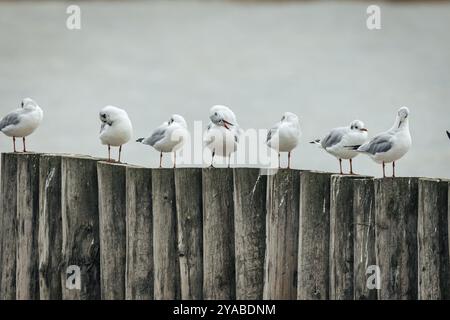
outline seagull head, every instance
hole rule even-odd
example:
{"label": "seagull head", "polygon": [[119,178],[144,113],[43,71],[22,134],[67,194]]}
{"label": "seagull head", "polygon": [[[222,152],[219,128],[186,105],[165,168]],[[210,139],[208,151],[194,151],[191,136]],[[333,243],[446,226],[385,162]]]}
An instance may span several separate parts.
{"label": "seagull head", "polygon": [[36,102],[33,99],[29,98],[24,98],[21,103],[21,108],[26,109],[34,109],[38,106]]}
{"label": "seagull head", "polygon": [[402,124],[406,123],[410,112],[408,108],[406,107],[401,107],[398,111],[397,115],[398,127],[396,128],[400,128],[402,125]]}
{"label": "seagull head", "polygon": [[298,124],[299,120],[297,115],[291,112],[285,112],[282,117],[281,120],[282,122],[287,121],[285,122],[296,123]]}
{"label": "seagull head", "polygon": [[368,131],[365,127],[363,122],[359,120],[355,120],[350,123],[350,129],[352,130],[366,132]]}
{"label": "seagull head", "polygon": [[210,110],[210,121],[219,126],[222,126],[228,129],[231,127],[236,125],[236,119],[234,113],[228,107],[221,105],[215,105],[217,106],[213,106]]}
{"label": "seagull head", "polygon": [[106,106],[100,110],[99,116],[102,123],[106,123],[110,125],[115,121],[120,119],[123,118],[128,118],[128,116],[125,110],[112,106]]}
{"label": "seagull head", "polygon": [[173,114],[168,122],[169,125],[173,123],[176,123],[186,128],[187,126],[187,124],[183,116],[177,114]]}

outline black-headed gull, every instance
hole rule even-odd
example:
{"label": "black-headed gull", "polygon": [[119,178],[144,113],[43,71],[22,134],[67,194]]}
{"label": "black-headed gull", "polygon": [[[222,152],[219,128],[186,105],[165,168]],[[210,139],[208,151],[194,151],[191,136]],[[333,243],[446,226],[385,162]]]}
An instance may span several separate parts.
{"label": "black-headed gull", "polygon": [[365,143],[368,139],[367,130],[365,127],[363,122],[359,120],[355,120],[350,123],[350,126],[334,128],[323,138],[312,141],[310,143],[316,144],[335,157],[339,160],[340,174],[343,174],[342,165],[342,159],[349,160],[350,170],[350,174],[354,174],[352,166],[352,159],[358,155],[358,152],[347,147],[348,146],[359,146]]}
{"label": "black-headed gull", "polygon": [[140,138],[136,141],[151,146],[160,152],[160,162],[159,166],[162,167],[162,159],[163,153],[174,153],[174,158],[173,167],[176,168],[176,151],[181,148],[188,137],[189,133],[187,129],[187,125],[185,119],[179,115],[175,114],[171,116],[169,121],[165,122],[160,126],[154,130],[150,136],[146,138]]}
{"label": "black-headed gull", "polygon": [[204,136],[204,145],[208,147],[212,152],[212,157],[211,166],[213,166],[215,154],[222,157],[228,157],[228,167],[230,167],[231,158],[231,154],[237,150],[237,146],[239,142],[239,137],[241,133],[241,129],[240,129],[235,115],[231,109],[222,105],[215,105],[210,110],[210,122]]}
{"label": "black-headed gull", "polygon": [[392,162],[393,174],[392,176],[395,177],[395,162],[404,156],[410,149],[412,142],[409,129],[409,109],[406,107],[402,107],[398,111],[394,124],[390,130],[379,134],[370,139],[367,143],[357,147],[357,151],[368,155],[377,163],[382,164],[383,170],[383,177],[386,177],[385,172],[385,164]]}
{"label": "black-headed gull", "polygon": [[7,137],[12,137],[13,141],[13,151],[16,152],[15,138],[22,138],[23,142],[23,152],[26,152],[26,137],[31,134],[35,131],[42,121],[43,117],[43,112],[36,102],[30,98],[24,98],[21,103],[21,107],[9,113],[3,118],[0,121],[0,131],[4,133]]}
{"label": "black-headed gull", "polygon": [[118,163],[121,159],[122,145],[126,144],[131,138],[133,134],[133,130],[131,122],[126,111],[117,107],[113,106],[107,106],[100,110],[99,116],[102,123],[99,137],[101,141],[101,143],[108,146],[108,161],[111,161],[111,146],[119,147]]}
{"label": "black-headed gull", "polygon": [[269,131],[267,135],[266,144],[271,148],[278,152],[278,165],[280,168],[280,152],[288,152],[288,168],[290,168],[290,164],[291,154],[292,150],[298,145],[301,133],[298,116],[293,113],[289,112],[285,112],[282,117],[280,121],[273,126]]}

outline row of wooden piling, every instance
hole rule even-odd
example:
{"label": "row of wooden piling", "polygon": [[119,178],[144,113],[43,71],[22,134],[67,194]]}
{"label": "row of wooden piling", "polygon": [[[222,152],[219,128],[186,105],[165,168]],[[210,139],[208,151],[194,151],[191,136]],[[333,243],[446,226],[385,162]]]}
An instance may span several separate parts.
{"label": "row of wooden piling", "polygon": [[[395,178],[376,179],[364,176],[344,176],[312,171],[280,170],[274,175],[262,175],[259,169],[249,168],[222,169],[204,168],[152,169],[122,164],[104,162],[96,158],[68,155],[4,153],[1,159],[0,272],[0,299],[448,299],[450,294],[448,222],[450,189],[448,181],[422,178]],[[66,287],[67,269],[71,264],[81,268],[81,290]],[[378,266],[380,273],[378,289],[368,286],[368,266]]]}

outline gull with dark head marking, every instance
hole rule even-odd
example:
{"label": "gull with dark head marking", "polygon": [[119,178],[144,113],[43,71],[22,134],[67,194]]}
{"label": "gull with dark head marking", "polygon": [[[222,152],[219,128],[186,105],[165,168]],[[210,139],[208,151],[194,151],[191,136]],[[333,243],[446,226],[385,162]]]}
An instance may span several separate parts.
{"label": "gull with dark head marking", "polygon": [[239,142],[239,137],[241,133],[241,129],[240,129],[235,115],[231,109],[222,105],[215,105],[210,110],[210,122],[204,136],[204,145],[208,147],[212,152],[212,157],[211,166],[213,166],[215,154],[224,157],[228,157],[228,167],[230,167],[231,158],[231,154],[237,150],[237,146]]}
{"label": "gull with dark head marking", "polygon": [[409,109],[406,107],[402,107],[398,111],[394,124],[390,130],[379,134],[370,139],[368,142],[359,146],[353,146],[353,149],[368,155],[377,163],[382,164],[383,170],[383,177],[386,177],[385,172],[385,164],[392,162],[393,174],[392,176],[395,177],[395,162],[404,156],[410,149],[412,142],[409,129]]}
{"label": "gull with dark head marking", "polygon": [[136,141],[151,146],[160,152],[160,162],[159,167],[162,168],[162,159],[163,153],[174,153],[174,158],[173,167],[176,168],[176,151],[182,147],[188,137],[189,133],[187,129],[187,125],[185,119],[179,115],[175,114],[171,116],[169,121],[165,122],[160,126],[154,130],[150,136],[146,138],[140,138]]}
{"label": "gull with dark head marking", "polygon": [[122,146],[128,142],[131,138],[133,134],[133,130],[131,122],[126,111],[117,107],[113,106],[107,106],[100,110],[99,116],[102,123],[99,137],[102,143],[103,144],[108,146],[108,161],[111,161],[111,146],[119,147],[118,163],[121,161],[121,156]]}
{"label": "gull with dark head marking", "polygon": [[290,168],[291,152],[298,144],[301,134],[298,116],[293,113],[289,112],[285,112],[282,117],[280,121],[273,126],[268,132],[266,141],[266,145],[278,152],[278,167],[280,167],[280,152],[288,152],[288,168]]}
{"label": "gull with dark head marking", "polygon": [[351,122],[349,126],[334,128],[323,138],[312,141],[310,143],[316,144],[335,157],[339,160],[340,174],[343,174],[342,165],[342,159],[349,160],[350,170],[350,174],[354,174],[352,164],[352,159],[358,155],[358,152],[347,147],[348,146],[363,145],[367,140],[367,130],[364,126],[363,122],[359,120],[355,120]]}
{"label": "gull with dark head marking", "polygon": [[30,98],[24,98],[21,103],[21,107],[11,112],[4,117],[0,121],[0,131],[4,133],[7,137],[12,137],[13,141],[13,151],[16,152],[16,144],[15,142],[16,138],[22,138],[23,142],[23,152],[26,152],[26,137],[31,134],[35,131],[42,121],[43,117],[43,112],[36,102]]}

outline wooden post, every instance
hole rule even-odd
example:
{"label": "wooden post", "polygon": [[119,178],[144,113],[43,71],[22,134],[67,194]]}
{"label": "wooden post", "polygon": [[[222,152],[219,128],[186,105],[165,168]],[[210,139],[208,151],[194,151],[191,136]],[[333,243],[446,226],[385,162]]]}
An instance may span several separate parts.
{"label": "wooden post", "polygon": [[141,300],[151,300],[154,296],[153,239],[153,226],[151,176],[151,169],[139,167],[129,166],[126,169],[126,239],[127,243],[126,272],[126,299]]}
{"label": "wooden post", "polygon": [[23,153],[17,156],[17,222],[16,281],[16,299],[21,300],[32,300],[39,299],[39,283],[38,260],[38,244],[37,240],[38,236],[39,198],[39,154],[27,153]]}
{"label": "wooden post", "polygon": [[204,299],[235,299],[235,268],[234,245],[233,179],[233,171],[228,169],[204,168],[202,174],[203,198],[203,256],[204,270],[203,293]]}
{"label": "wooden post", "polygon": [[16,231],[17,207],[17,153],[2,153],[1,158],[1,176],[0,219],[0,300],[12,300],[16,299],[16,251],[17,229]]}
{"label": "wooden post", "polygon": [[360,176],[338,175],[332,175],[331,180],[330,220],[330,299],[335,300],[350,300],[354,298],[354,232],[355,228],[354,221],[354,207],[353,209],[354,193],[353,187],[354,181],[364,178]]}
{"label": "wooden post", "polygon": [[263,296],[264,270],[265,242],[266,198],[267,180],[267,176],[261,175],[259,169],[242,168],[233,170],[234,180],[234,201],[235,251],[236,259],[235,263],[236,273],[236,299],[241,300],[261,300]]}
{"label": "wooden post", "polygon": [[180,270],[181,299],[186,300],[202,300],[203,268],[203,246],[202,239],[203,235],[202,220],[202,170],[199,168],[181,168],[175,170],[175,184],[176,206],[178,229],[178,246]]}
{"label": "wooden post", "polygon": [[99,193],[99,208],[100,254],[101,286],[101,295],[103,300],[121,300],[125,299],[125,280],[126,258],[126,171],[126,166],[120,163],[102,162],[98,162],[97,166]]}
{"label": "wooden post", "polygon": [[298,240],[299,224],[300,171],[288,169],[280,169],[276,174],[268,177],[267,192],[266,244],[264,286],[263,293],[263,299],[296,299],[297,295]]}
{"label": "wooden post", "polygon": [[41,155],[39,165],[39,222],[38,241],[39,263],[39,287],[41,300],[59,300],[62,298],[61,279],[62,228],[61,221],[61,157],[56,155]]}
{"label": "wooden post", "polygon": [[153,214],[153,227],[154,273],[154,298],[159,300],[180,299],[180,287],[179,280],[180,278],[177,245],[177,230],[174,169],[156,169],[152,171],[152,192]]}
{"label": "wooden post", "polygon": [[298,274],[298,283],[297,298],[303,300],[321,300],[329,299],[329,259],[330,213],[330,173],[303,171],[300,174],[300,194],[299,239]]}
{"label": "wooden post", "polygon": [[376,266],[375,249],[375,215],[374,184],[373,178],[353,179],[353,207],[354,239],[354,262],[353,266],[354,280],[354,300],[364,300],[368,299],[373,300],[377,298],[377,292],[376,288],[370,289],[367,285],[367,281],[370,274],[367,274],[369,266]]}
{"label": "wooden post", "polygon": [[[97,159],[78,156],[64,156],[61,161],[62,191],[62,266],[61,281],[63,299],[81,299],[85,300],[100,299],[100,271],[99,238],[98,191],[97,168]],[[75,269],[71,271],[70,265],[80,269],[79,278]],[[79,283],[81,288],[76,288]]]}
{"label": "wooden post", "polygon": [[418,238],[418,259],[419,283],[418,298],[422,300],[436,300],[449,299],[450,287],[449,260],[448,226],[448,182],[435,179],[425,179],[419,179]]}
{"label": "wooden post", "polygon": [[382,300],[391,299],[397,300],[406,299],[417,299],[418,288],[417,269],[417,229],[418,207],[418,178],[391,178],[375,179],[375,212],[376,258],[377,264],[380,269],[381,282],[377,297]]}

